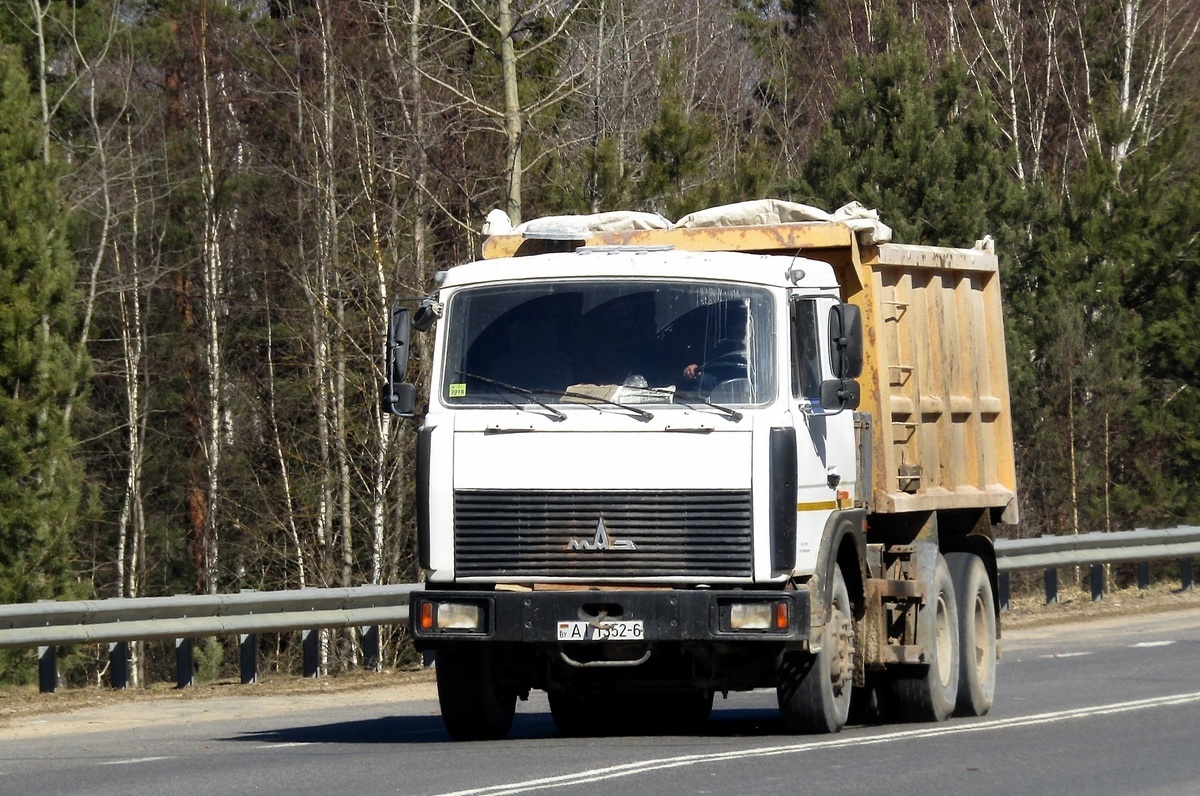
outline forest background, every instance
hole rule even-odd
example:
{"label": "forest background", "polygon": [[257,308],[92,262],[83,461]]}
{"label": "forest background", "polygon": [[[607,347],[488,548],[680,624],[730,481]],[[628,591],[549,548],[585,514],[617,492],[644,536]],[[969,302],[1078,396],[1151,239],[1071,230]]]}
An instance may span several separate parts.
{"label": "forest background", "polygon": [[[402,582],[414,580],[411,468],[414,427],[379,412],[385,309],[397,298],[422,295],[433,271],[475,258],[484,214],[499,206],[513,218],[631,208],[678,216],[709,205],[772,196],[833,209],[852,199],[878,209],[902,242],[966,246],[991,233],[1000,252],[1023,521],[1017,535],[1162,526],[1200,521],[1200,257],[1200,141],[1196,138],[1199,4],[1181,0],[0,0],[0,602]],[[63,665],[69,680],[95,680],[105,661],[98,651],[77,650]],[[0,680],[32,678],[31,653],[0,656]],[[323,650],[330,670],[358,662],[352,636]],[[269,656],[282,668],[297,651],[280,638]],[[139,651],[135,674],[162,664]],[[418,350],[417,378],[427,370],[428,351]],[[392,663],[407,647],[388,645]]]}

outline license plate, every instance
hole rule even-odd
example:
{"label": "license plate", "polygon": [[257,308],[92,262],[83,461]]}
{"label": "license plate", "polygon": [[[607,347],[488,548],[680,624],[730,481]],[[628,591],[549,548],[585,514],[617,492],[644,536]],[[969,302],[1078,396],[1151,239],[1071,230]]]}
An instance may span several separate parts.
{"label": "license plate", "polygon": [[557,623],[557,637],[559,641],[639,641],[645,639],[643,620],[614,620],[594,623],[579,621],[563,621]]}

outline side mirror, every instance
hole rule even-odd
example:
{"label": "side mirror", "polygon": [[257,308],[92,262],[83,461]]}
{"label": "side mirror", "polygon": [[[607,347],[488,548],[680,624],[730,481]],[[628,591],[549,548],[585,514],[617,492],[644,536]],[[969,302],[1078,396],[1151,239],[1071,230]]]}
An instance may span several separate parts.
{"label": "side mirror", "polygon": [[830,379],[822,382],[820,386],[820,401],[827,414],[833,414],[847,409],[854,410],[858,408],[861,396],[860,386],[857,381],[850,379]]}
{"label": "side mirror", "polygon": [[830,362],[833,373],[839,379],[854,379],[860,377],[863,366],[863,338],[861,313],[858,307],[848,304],[837,304],[831,308],[829,321],[830,355]]}
{"label": "side mirror", "polygon": [[415,405],[415,386],[404,382],[407,371],[409,357],[411,328],[409,310],[393,305],[390,311],[385,352],[385,383],[382,390],[381,403],[384,412],[400,415],[412,415]]}
{"label": "side mirror", "polygon": [[411,324],[413,328],[420,332],[426,332],[435,324],[440,314],[439,305],[431,299],[425,299],[417,308],[412,318]]}
{"label": "side mirror", "polygon": [[384,384],[382,396],[382,406],[385,413],[408,417],[414,414],[416,399],[416,389],[414,384],[408,383],[394,384]]}
{"label": "side mirror", "polygon": [[831,307],[829,319],[829,344],[830,364],[835,379],[823,381],[820,386],[820,402],[827,413],[836,413],[847,409],[854,410],[858,408],[861,396],[860,386],[856,380],[863,371],[863,339],[861,313],[858,307],[848,304],[838,304]]}

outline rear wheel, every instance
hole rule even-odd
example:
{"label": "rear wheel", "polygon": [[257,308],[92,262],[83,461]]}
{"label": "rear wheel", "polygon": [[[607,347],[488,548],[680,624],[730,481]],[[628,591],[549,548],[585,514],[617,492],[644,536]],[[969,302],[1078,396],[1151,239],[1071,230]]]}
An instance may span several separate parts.
{"label": "rear wheel", "polygon": [[897,718],[904,721],[942,721],[949,717],[955,708],[959,681],[959,624],[955,589],[945,559],[939,554],[933,583],[918,625],[918,639],[929,663],[899,667],[890,674],[888,685],[891,705]]}
{"label": "rear wheel", "polygon": [[964,716],[982,716],[988,713],[993,703],[996,673],[996,619],[993,592],[986,568],[979,557],[968,553],[948,553],[945,558],[951,575],[958,604],[959,615],[960,669],[956,714]]}
{"label": "rear wheel", "polygon": [[784,654],[778,676],[777,695],[783,721],[789,731],[800,733],[836,733],[846,724],[850,710],[854,670],[854,638],[851,605],[846,585],[840,569],[835,569],[830,589],[830,599],[820,652],[789,652]]}
{"label": "rear wheel", "polygon": [[517,696],[516,690],[500,683],[489,649],[440,649],[437,655],[436,667],[439,701],[444,724],[451,737],[457,741],[480,740],[498,740],[507,736],[513,721]]}

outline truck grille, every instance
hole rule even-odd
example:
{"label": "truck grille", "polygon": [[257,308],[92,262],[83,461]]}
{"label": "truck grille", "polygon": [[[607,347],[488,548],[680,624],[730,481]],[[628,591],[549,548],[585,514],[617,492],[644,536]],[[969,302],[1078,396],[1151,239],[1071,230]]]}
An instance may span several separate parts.
{"label": "truck grille", "polygon": [[[540,492],[511,490],[459,491],[455,493],[455,563],[458,577],[619,578],[658,577],[749,578],[752,573],[751,495],[749,491],[656,491]],[[602,517],[604,533],[599,533]]]}

